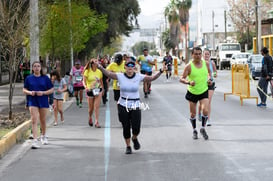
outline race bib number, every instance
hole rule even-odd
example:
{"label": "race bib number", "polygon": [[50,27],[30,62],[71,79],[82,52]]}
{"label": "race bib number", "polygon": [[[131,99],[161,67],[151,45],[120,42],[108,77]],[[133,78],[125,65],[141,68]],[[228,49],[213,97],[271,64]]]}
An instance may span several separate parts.
{"label": "race bib number", "polygon": [[76,76],[76,82],[81,82],[82,80],[82,76]]}
{"label": "race bib number", "polygon": [[98,96],[100,92],[100,88],[96,88],[92,89],[92,91],[94,96]]}

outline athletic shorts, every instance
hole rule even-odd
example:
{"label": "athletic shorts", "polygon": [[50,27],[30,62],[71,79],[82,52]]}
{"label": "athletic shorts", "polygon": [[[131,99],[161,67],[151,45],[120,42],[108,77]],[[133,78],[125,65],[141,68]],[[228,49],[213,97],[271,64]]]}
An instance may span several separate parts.
{"label": "athletic shorts", "polygon": [[78,91],[86,89],[82,86],[80,87],[74,87],[76,86],[73,87],[74,91]]}
{"label": "athletic shorts", "polygon": [[119,100],[120,94],[120,90],[113,90],[114,94],[114,100],[117,101]]}
{"label": "athletic shorts", "polygon": [[191,102],[197,103],[199,101],[203,99],[208,98],[208,91],[207,89],[204,93],[197,95],[193,94],[188,91],[187,92],[185,96],[186,100],[190,101]]}
{"label": "athletic shorts", "polygon": [[[90,92],[89,90],[87,91],[86,92],[87,97],[95,97],[92,90]],[[102,88],[101,87],[99,92],[102,92]]]}
{"label": "athletic shorts", "polygon": [[209,84],[208,86],[208,90],[215,90],[215,82],[213,82],[211,86]]}
{"label": "athletic shorts", "polygon": [[143,74],[151,76],[152,74],[152,72],[148,72],[144,70],[141,70],[141,74]]}

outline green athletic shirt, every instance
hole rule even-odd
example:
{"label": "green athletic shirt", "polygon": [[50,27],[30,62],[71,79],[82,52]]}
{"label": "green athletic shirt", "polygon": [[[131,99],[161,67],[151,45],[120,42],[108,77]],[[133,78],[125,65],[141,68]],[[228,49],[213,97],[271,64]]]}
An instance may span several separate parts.
{"label": "green athletic shirt", "polygon": [[203,93],[208,90],[208,85],[207,80],[208,76],[208,72],[205,60],[202,60],[202,67],[197,69],[191,60],[190,66],[191,64],[191,72],[189,76],[188,74],[188,80],[190,81],[194,81],[195,83],[195,85],[194,86],[188,85],[188,91],[193,94],[195,95],[199,95]]}

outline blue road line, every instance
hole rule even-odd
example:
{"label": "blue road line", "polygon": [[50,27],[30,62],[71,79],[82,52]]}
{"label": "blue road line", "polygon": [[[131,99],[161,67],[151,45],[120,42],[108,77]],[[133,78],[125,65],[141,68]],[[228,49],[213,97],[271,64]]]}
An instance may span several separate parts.
{"label": "blue road line", "polygon": [[[111,137],[111,127],[110,112],[109,101],[107,101],[106,106],[107,106],[106,109],[105,126],[104,135],[104,156],[105,172],[105,181],[107,181],[108,169],[110,157],[110,153]],[[107,97],[109,97],[109,93],[108,91]]]}

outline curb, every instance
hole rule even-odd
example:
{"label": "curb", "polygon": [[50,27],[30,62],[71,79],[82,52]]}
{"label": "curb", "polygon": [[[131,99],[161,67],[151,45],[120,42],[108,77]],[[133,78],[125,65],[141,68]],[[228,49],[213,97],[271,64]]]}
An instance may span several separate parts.
{"label": "curb", "polygon": [[29,121],[26,121],[22,124],[17,127],[8,133],[4,136],[3,137],[0,141],[0,158],[3,158],[6,153],[17,143],[22,142],[26,132],[30,127],[31,125],[31,120],[27,120]]}
{"label": "curb", "polygon": [[[29,121],[26,121],[5,135],[0,139],[0,159],[4,157],[8,152],[8,151],[12,149],[12,147],[16,144],[24,141],[24,138],[26,133],[29,129],[31,126],[31,120],[27,120]],[[72,103],[73,102],[68,100],[68,96],[66,94],[65,98],[64,103],[67,102],[68,104],[69,105],[64,105],[64,112]],[[51,113],[48,109],[47,118],[48,119],[51,115]]]}

